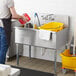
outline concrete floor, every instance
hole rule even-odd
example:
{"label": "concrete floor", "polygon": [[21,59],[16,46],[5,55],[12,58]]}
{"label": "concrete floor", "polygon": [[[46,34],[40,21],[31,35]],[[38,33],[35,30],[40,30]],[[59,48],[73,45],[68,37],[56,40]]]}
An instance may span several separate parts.
{"label": "concrete floor", "polygon": [[[39,59],[32,58],[31,60],[27,57],[20,57],[20,65],[19,66],[24,68],[28,68],[41,71],[45,72],[54,73],[54,62],[50,61],[43,60]],[[74,71],[70,70],[67,70],[67,73],[65,74],[62,73],[61,67],[61,63],[57,63],[57,75],[60,76],[75,76],[75,75]],[[6,62],[6,64],[13,65],[17,66],[16,65],[16,58],[15,57],[11,59]]]}

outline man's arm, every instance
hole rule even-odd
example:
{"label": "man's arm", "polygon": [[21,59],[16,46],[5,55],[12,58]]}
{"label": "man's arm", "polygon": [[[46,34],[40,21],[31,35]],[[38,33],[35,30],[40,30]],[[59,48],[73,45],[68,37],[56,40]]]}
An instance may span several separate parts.
{"label": "man's arm", "polygon": [[15,9],[16,8],[12,7],[10,9],[12,16],[13,19],[18,19],[23,18],[23,17],[17,14]]}
{"label": "man's arm", "polygon": [[12,16],[13,19],[20,19],[20,18],[27,22],[28,18],[26,16],[25,18],[23,14],[22,16],[17,14],[15,8],[14,7],[10,7],[10,9]]}

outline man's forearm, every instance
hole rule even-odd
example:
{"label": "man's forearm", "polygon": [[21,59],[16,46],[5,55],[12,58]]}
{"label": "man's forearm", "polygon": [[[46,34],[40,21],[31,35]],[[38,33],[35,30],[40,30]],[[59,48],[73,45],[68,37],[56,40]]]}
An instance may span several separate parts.
{"label": "man's forearm", "polygon": [[13,20],[14,19],[19,19],[23,17],[17,14],[14,15],[12,15]]}
{"label": "man's forearm", "polygon": [[10,9],[12,16],[13,19],[19,19],[23,17],[19,15],[16,13],[16,11],[14,7],[11,7]]}

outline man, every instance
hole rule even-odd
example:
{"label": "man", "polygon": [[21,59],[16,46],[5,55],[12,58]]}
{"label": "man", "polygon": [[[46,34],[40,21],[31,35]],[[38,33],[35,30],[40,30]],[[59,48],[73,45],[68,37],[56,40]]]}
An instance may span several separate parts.
{"label": "man", "polygon": [[[17,14],[14,7],[14,1],[12,0],[0,0],[0,64],[5,64],[6,56],[7,51],[10,44],[11,28],[11,18],[18,19],[22,18],[23,20],[24,18],[24,17]],[[26,21],[28,20],[26,19],[25,19]]]}

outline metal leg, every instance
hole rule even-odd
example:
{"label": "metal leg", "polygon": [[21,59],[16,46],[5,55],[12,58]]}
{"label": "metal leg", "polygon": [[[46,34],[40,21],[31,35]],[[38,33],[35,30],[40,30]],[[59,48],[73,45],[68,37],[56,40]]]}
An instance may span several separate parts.
{"label": "metal leg", "polygon": [[57,76],[57,63],[56,65],[57,57],[57,50],[55,50],[54,54],[55,52],[54,57],[54,63],[55,61],[54,66],[54,71],[55,75],[53,76]]}
{"label": "metal leg", "polygon": [[16,44],[16,53],[17,63],[17,67],[19,64],[19,53],[18,48],[18,44]]}
{"label": "metal leg", "polygon": [[65,45],[65,49],[68,49],[67,45]]}
{"label": "metal leg", "polygon": [[75,71],[75,76],[76,76],[76,72]]}
{"label": "metal leg", "polygon": [[31,59],[31,45],[29,45],[29,59]]}

